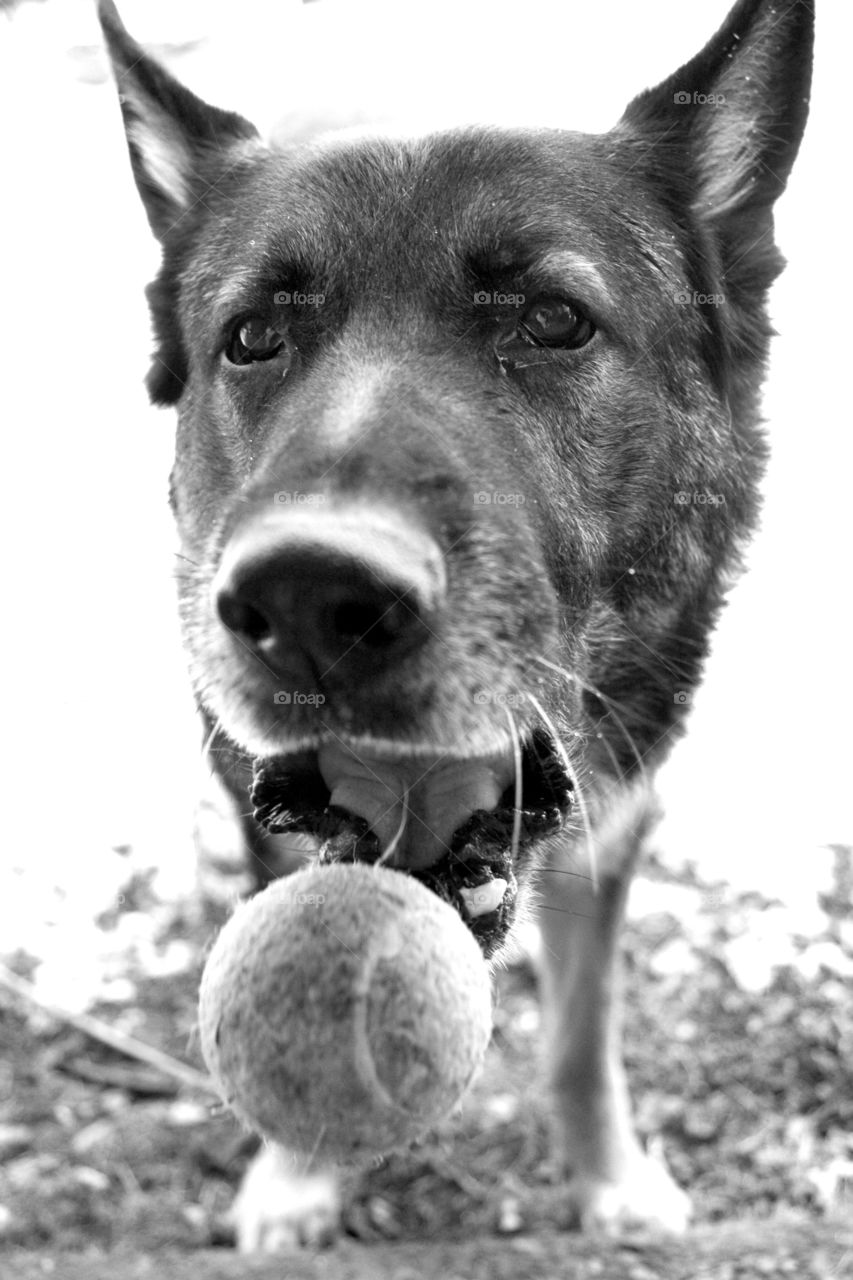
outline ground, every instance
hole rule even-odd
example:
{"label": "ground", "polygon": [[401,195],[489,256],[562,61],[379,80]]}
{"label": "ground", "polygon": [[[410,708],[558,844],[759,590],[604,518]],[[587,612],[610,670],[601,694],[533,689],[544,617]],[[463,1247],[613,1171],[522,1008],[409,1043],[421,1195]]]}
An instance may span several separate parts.
{"label": "ground", "polygon": [[[330,1252],[289,1264],[288,1276],[408,1276],[433,1256],[431,1274],[656,1277],[838,1276],[853,1275],[853,1234],[840,1223],[853,1204],[853,1013],[848,993],[853,961],[853,856],[835,849],[834,887],[819,900],[825,926],[813,938],[793,937],[782,950],[766,941],[766,971],[743,965],[738,941],[758,937],[781,908],[764,898],[701,883],[688,868],[676,875],[651,859],[626,938],[627,1052],[641,1135],[665,1160],[695,1202],[697,1225],[686,1246],[638,1239],[606,1247],[579,1238],[547,1154],[547,1110],[536,1073],[539,1016],[534,965],[525,957],[500,977],[495,1033],[483,1075],[460,1116],[407,1156],[390,1157],[366,1173],[347,1216],[345,1241]],[[140,965],[140,947],[123,943],[115,949],[108,1000],[99,1000],[90,1013],[131,1040],[126,1055],[25,996],[30,987],[0,986],[0,1215],[4,1277],[39,1275],[34,1258],[62,1259],[59,1276],[144,1276],[143,1258],[174,1276],[253,1274],[234,1260],[227,1206],[255,1143],[205,1092],[129,1055],[137,1040],[202,1069],[194,1030],[196,993],[204,948],[228,909],[204,895],[167,903],[158,897],[155,876],[133,871],[116,907],[97,921],[104,938],[123,939],[122,921],[148,920],[156,951],[177,958],[157,977]],[[39,959],[19,949],[6,963],[20,979],[38,975]],[[115,1250],[126,1260],[95,1265],[97,1253]]]}

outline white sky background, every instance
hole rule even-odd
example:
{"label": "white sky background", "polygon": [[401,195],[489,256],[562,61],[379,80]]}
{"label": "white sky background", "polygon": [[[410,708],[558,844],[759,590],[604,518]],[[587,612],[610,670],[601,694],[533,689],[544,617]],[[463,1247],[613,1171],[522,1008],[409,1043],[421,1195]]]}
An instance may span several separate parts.
{"label": "white sky background", "polygon": [[[57,918],[57,901],[101,908],[124,867],[109,849],[131,844],[143,862],[155,856],[185,879],[192,875],[191,822],[199,781],[198,742],[174,615],[171,524],[165,497],[174,423],[170,412],[149,409],[142,386],[150,347],[143,289],[158,259],[134,188],[111,83],[83,83],[67,49],[91,45],[87,66],[97,80],[99,39],[90,5],[82,0],[48,0],[0,21],[0,253],[3,452],[4,729],[10,756],[0,871],[0,952],[29,942],[37,919]],[[809,903],[829,870],[826,842],[852,842],[850,576],[850,228],[849,165],[850,28],[846,5],[821,5],[813,116],[789,191],[778,208],[778,239],[791,264],[772,295],[778,338],[765,403],[774,449],[763,528],[752,553],[752,573],[731,597],[688,737],[662,776],[668,816],[660,835],[671,858],[693,857],[705,873]],[[435,109],[449,123],[490,118],[598,129],[613,123],[633,93],[667,75],[702,46],[727,11],[727,0],[600,0],[596,3],[373,5],[256,0],[235,4],[125,0],[121,12],[141,40],[169,44],[209,35],[205,48],[172,64],[177,74],[205,97],[264,122],[293,109],[317,115],[336,103],[345,119],[358,105],[390,115],[399,103]]]}

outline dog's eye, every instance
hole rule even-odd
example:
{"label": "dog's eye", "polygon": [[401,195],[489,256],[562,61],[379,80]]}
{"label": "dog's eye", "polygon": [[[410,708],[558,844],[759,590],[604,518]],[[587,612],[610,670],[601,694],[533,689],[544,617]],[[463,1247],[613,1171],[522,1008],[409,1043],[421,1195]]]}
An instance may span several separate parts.
{"label": "dog's eye", "polygon": [[255,316],[244,319],[235,326],[225,350],[225,356],[230,363],[237,365],[245,365],[274,358],[285,348],[286,340],[281,331],[267,322],[264,318]]}
{"label": "dog's eye", "polygon": [[570,349],[578,348],[589,342],[595,332],[595,325],[572,304],[560,299],[544,299],[532,304],[523,312],[518,324],[519,336],[525,341],[537,346]]}

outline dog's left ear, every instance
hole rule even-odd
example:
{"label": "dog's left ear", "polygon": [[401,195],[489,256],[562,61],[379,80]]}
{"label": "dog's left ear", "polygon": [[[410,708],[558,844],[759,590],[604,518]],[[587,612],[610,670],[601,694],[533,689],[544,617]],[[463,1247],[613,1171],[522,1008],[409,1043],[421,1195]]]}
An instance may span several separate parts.
{"label": "dog's left ear", "polygon": [[99,0],[98,12],[116,78],[135,179],[154,234],[161,240],[199,203],[221,175],[258,135],[254,127],[240,115],[209,106],[187,89],[142,50],[124,28],[113,0]]}
{"label": "dog's left ear", "polygon": [[[689,202],[695,223],[716,238],[725,275],[765,232],[769,235],[768,249],[772,247],[771,206],[785,187],[801,139],[808,112],[814,24],[814,0],[739,0],[716,35],[698,55],[658,86],[639,95],[628,107],[619,126],[648,150],[648,161],[658,180],[669,186],[672,200]],[[770,279],[775,272],[768,253],[766,274]],[[740,267],[753,270],[757,264],[754,257]]]}

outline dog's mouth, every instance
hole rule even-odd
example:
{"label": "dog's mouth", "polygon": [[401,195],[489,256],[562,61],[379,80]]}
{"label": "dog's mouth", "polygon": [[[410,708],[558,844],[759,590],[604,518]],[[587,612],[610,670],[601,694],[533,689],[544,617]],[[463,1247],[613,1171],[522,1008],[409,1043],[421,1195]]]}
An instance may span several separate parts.
{"label": "dog's mouth", "polygon": [[321,744],[317,749],[255,761],[252,794],[256,819],[270,831],[308,833],[317,839],[319,860],[379,862],[410,872],[457,909],[489,957],[502,946],[515,917],[519,874],[531,863],[534,846],[559,830],[571,812],[574,786],[564,753],[544,730],[536,729],[519,748],[496,756],[457,760],[444,757],[394,756],[353,749],[338,742]]}

